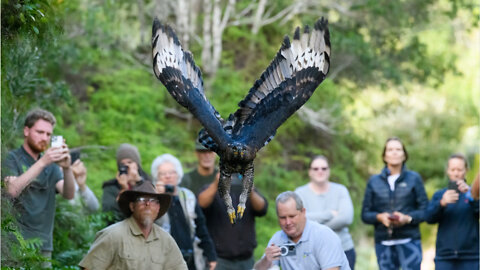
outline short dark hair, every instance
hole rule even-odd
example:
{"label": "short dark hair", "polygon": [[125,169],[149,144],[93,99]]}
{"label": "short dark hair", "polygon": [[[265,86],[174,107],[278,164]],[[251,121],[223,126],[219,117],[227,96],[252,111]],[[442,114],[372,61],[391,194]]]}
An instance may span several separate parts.
{"label": "short dark hair", "polygon": [[31,128],[37,121],[41,119],[46,121],[52,124],[54,127],[56,123],[56,119],[52,113],[48,111],[41,109],[37,108],[32,110],[28,112],[26,117],[25,119],[24,126]]}
{"label": "short dark hair", "polygon": [[469,166],[467,158],[462,154],[458,153],[453,153],[455,154],[451,154],[448,159],[446,165],[446,169],[448,168],[448,164],[450,160],[455,159],[459,159],[463,160],[465,165],[465,169],[467,169],[468,171]]}
{"label": "short dark hair", "polygon": [[388,143],[388,142],[393,141],[399,141],[402,146],[403,152],[404,150],[405,160],[403,162],[404,165],[408,159],[408,153],[406,148],[402,141],[397,137],[391,137],[387,139],[384,145],[383,151],[382,154],[382,161],[383,161],[385,165],[386,163],[384,159],[386,151],[386,147]]}

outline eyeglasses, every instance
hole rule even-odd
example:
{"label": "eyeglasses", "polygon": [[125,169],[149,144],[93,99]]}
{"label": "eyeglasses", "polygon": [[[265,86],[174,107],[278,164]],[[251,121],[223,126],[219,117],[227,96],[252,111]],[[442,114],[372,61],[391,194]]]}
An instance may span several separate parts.
{"label": "eyeglasses", "polygon": [[328,167],[313,167],[309,169],[312,169],[310,170],[317,171],[319,170],[326,171],[330,168]]}
{"label": "eyeglasses", "polygon": [[177,175],[177,172],[175,171],[170,171],[166,172],[158,173],[158,177],[173,176]]}
{"label": "eyeglasses", "polygon": [[157,204],[157,205],[159,204],[159,200],[155,198],[151,198],[139,197],[134,201],[140,204],[146,205],[147,203],[150,204]]}

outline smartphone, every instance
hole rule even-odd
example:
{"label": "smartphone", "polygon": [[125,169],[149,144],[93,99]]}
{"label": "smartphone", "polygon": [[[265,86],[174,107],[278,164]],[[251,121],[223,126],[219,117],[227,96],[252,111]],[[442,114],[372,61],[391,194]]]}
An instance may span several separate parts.
{"label": "smartphone", "polygon": [[458,186],[456,181],[449,181],[448,189],[453,190],[455,190],[458,194],[459,192]]}
{"label": "smartphone", "polygon": [[51,137],[51,147],[61,147],[63,144],[63,136],[59,135],[55,135]]}
{"label": "smartphone", "polygon": [[393,214],[388,217],[388,218],[393,221],[399,220],[400,217],[397,215],[393,215]]}
{"label": "smartphone", "polygon": [[77,160],[80,158],[80,151],[71,151],[70,154],[71,160],[71,164],[72,164]]}

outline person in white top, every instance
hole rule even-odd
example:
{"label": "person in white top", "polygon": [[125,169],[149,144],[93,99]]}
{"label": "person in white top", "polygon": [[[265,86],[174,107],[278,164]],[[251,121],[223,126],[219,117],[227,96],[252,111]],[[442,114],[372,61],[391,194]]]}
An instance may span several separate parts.
{"label": "person in white top", "polygon": [[306,217],[311,220],[327,226],[333,230],[341,240],[342,247],[346,255],[351,269],[354,270],[355,261],[356,257],[353,240],[349,232],[348,227],[353,221],[353,205],[347,188],[341,184],[335,183],[329,181],[330,175],[330,168],[328,160],[325,156],[315,156],[310,163],[309,174],[310,181],[305,185],[298,187],[295,191],[302,199],[306,212]]}
{"label": "person in white top", "polygon": [[87,185],[87,170],[83,162],[78,158],[71,166],[75,179],[75,190],[76,188],[74,199],[70,202],[77,204],[83,203],[79,200],[82,200],[85,207],[89,212],[96,212],[99,208],[99,204],[98,200],[95,195]]}

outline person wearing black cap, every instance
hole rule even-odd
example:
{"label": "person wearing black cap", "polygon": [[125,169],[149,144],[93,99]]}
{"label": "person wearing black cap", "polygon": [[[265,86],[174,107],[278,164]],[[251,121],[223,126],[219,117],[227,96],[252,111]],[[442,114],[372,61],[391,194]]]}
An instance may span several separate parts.
{"label": "person wearing black cap", "polygon": [[117,150],[116,157],[118,169],[116,177],[103,183],[102,187],[103,191],[102,200],[102,206],[103,212],[112,212],[114,216],[109,225],[122,220],[125,218],[117,203],[117,199],[122,192],[131,189],[138,181],[145,180],[149,180],[148,176],[142,168],[140,155],[138,150],[134,145],[124,143],[126,144],[121,144]]}
{"label": "person wearing black cap", "polygon": [[207,185],[213,182],[217,176],[219,171],[215,167],[216,153],[208,149],[201,144],[197,141],[195,144],[195,154],[197,158],[198,163],[196,168],[188,173],[184,175],[181,181],[181,186],[187,188],[197,194],[199,193],[203,186]]}
{"label": "person wearing black cap", "polygon": [[96,238],[89,251],[79,264],[82,269],[161,269],[187,270],[187,266],[183,259],[182,255],[174,239],[158,225],[154,224],[154,221],[164,215],[167,211],[171,202],[171,196],[167,194],[158,194],[155,189],[152,183],[148,181],[140,181],[131,189],[121,193],[118,200],[118,206],[127,218],[102,230],[97,233]]}

